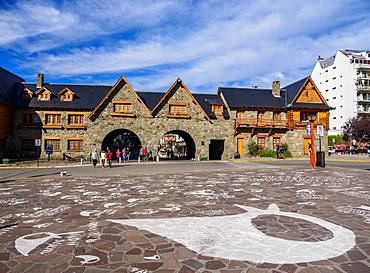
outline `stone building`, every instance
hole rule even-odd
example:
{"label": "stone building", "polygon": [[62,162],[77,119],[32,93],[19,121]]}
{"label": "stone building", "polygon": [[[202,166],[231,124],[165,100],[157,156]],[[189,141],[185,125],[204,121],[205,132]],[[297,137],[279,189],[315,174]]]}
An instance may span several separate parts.
{"label": "stone building", "polygon": [[[242,156],[247,156],[247,145],[253,140],[263,149],[273,150],[277,144],[287,143],[294,157],[306,154],[309,140],[305,133],[308,112],[317,114],[316,125],[321,124],[328,129],[329,107],[310,77],[306,78],[281,89],[279,82],[274,82],[272,90],[240,88],[219,88],[217,94],[206,94],[192,93],[179,78],[164,92],[137,92],[123,76],[112,86],[57,84],[45,83],[42,73],[38,75],[37,83],[28,83],[5,69],[0,69],[0,140],[1,148],[0,157],[36,158],[36,150],[42,158],[46,157],[46,149],[52,147],[53,151],[52,158],[89,158],[91,151],[109,148],[114,150],[125,147],[130,147],[134,159],[142,146],[156,152],[160,140],[165,134],[178,134],[186,143],[186,158],[191,159],[231,159],[237,150]],[[37,151],[34,140],[41,144],[41,149]],[[324,147],[328,144],[325,136],[323,142]]]}

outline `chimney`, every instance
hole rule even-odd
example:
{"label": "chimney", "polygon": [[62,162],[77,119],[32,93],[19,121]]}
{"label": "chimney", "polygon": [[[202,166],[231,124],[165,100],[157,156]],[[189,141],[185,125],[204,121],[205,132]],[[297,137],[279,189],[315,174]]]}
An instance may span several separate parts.
{"label": "chimney", "polygon": [[280,81],[278,80],[274,81],[273,80],[272,87],[272,94],[276,97],[280,97],[281,92],[280,87]]}
{"label": "chimney", "polygon": [[36,88],[39,89],[43,87],[44,83],[44,74],[40,73],[38,73],[37,77],[37,81]]}

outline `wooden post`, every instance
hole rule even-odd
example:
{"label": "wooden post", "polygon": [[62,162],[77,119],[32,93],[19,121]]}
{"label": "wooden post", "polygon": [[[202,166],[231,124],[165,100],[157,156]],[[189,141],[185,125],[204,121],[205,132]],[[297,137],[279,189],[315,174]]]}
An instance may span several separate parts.
{"label": "wooden post", "polygon": [[311,122],[311,146],[310,161],[310,165],[311,167],[315,167],[316,163],[315,157],[315,153],[314,138],[314,122]]}

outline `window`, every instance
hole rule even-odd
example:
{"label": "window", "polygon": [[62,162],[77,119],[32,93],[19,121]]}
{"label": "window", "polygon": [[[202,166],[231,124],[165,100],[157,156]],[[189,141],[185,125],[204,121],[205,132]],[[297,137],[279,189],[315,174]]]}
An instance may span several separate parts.
{"label": "window", "polygon": [[276,151],[277,146],[281,144],[281,138],[279,137],[273,137],[273,150]]}
{"label": "window", "polygon": [[45,125],[60,125],[61,123],[61,114],[45,114]]}
{"label": "window", "polygon": [[117,113],[132,113],[132,103],[126,102],[128,103],[114,103],[114,112]]}
{"label": "window", "polygon": [[44,92],[38,95],[38,100],[49,101],[50,99],[50,93],[46,92]]}
{"label": "window", "polygon": [[40,119],[38,115],[39,114],[33,113],[22,113],[22,124],[25,125],[35,125],[40,123]]}
{"label": "window", "polygon": [[187,111],[186,104],[170,104],[169,107],[169,114],[174,115],[187,115]]}
{"label": "window", "polygon": [[69,92],[65,92],[65,93],[61,95],[60,99],[62,100],[60,101],[73,101],[73,94]]}
{"label": "window", "polygon": [[244,119],[245,117],[245,112],[243,111],[237,111],[237,115],[236,113],[237,119]]}
{"label": "window", "polygon": [[35,151],[35,139],[22,139],[21,142],[21,147],[22,151],[26,151],[31,152]]}
{"label": "window", "polygon": [[68,125],[79,125],[83,124],[83,120],[84,116],[81,114],[72,114],[68,115]]}
{"label": "window", "polygon": [[257,140],[257,145],[260,149],[264,149],[265,147],[265,137],[258,137]]}
{"label": "window", "polygon": [[281,113],[279,112],[274,112],[273,115],[273,120],[281,120]]}
{"label": "window", "polygon": [[82,140],[68,140],[68,150],[71,151],[78,151],[82,150],[82,146],[83,142]]}
{"label": "window", "polygon": [[265,112],[258,112],[257,115],[257,119],[260,120],[264,120]]}
{"label": "window", "polygon": [[214,115],[222,115],[223,111],[223,105],[212,105],[212,112],[216,114]]}
{"label": "window", "polygon": [[[309,121],[309,118],[308,118],[310,114],[313,114],[309,112],[301,112],[300,115],[300,120],[301,122],[308,121]],[[316,121],[317,119],[317,113],[316,115]]]}
{"label": "window", "polygon": [[25,100],[29,100],[32,99],[33,94],[32,91],[28,90],[24,90],[22,94],[22,98]]}
{"label": "window", "polygon": [[60,139],[45,139],[45,149],[46,151],[46,147],[49,145],[52,145],[53,147],[53,151],[60,151]]}

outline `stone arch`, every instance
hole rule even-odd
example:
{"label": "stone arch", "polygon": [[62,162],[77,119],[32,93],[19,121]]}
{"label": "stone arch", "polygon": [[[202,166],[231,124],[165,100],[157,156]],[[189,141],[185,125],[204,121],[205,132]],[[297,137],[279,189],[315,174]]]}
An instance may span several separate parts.
{"label": "stone arch", "polygon": [[130,158],[133,159],[137,159],[139,154],[142,143],[140,139],[137,134],[136,135],[133,131],[126,129],[115,129],[106,135],[103,140],[101,144],[101,148],[102,150],[106,150],[108,148],[113,149],[114,152],[118,149],[122,149],[121,150],[125,147],[131,148],[130,149],[131,153]]}
{"label": "stone arch", "polygon": [[171,134],[177,135],[184,139],[184,140],[186,144],[186,159],[194,159],[196,156],[196,145],[194,139],[188,132],[181,130],[172,130],[168,131],[160,137]]}

